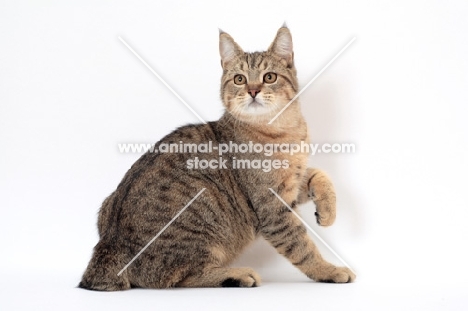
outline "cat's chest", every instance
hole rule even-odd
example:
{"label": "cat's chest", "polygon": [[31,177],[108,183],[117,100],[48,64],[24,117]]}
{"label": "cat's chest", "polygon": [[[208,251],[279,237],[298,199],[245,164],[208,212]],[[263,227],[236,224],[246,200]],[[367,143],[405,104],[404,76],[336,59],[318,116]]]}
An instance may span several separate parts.
{"label": "cat's chest", "polygon": [[310,144],[308,135],[307,134],[298,139],[292,139],[289,148],[289,152],[279,152],[274,156],[284,164],[284,165],[281,169],[277,170],[274,175],[279,193],[284,200],[289,204],[290,204],[297,199],[301,186],[304,181],[304,176],[307,170]]}
{"label": "cat's chest", "polygon": [[[297,127],[292,129],[274,131],[268,128],[262,128],[257,131],[243,132],[238,139],[239,143],[241,137],[244,144],[248,143],[253,145],[252,152],[248,152],[243,154],[239,151],[233,154],[233,164],[238,176],[242,178],[242,183],[252,187],[266,189],[270,188],[274,189],[283,190],[288,189],[288,195],[287,203],[292,202],[289,198],[296,199],[301,184],[304,178],[307,166],[309,151],[309,137],[306,125],[303,123]],[[246,165],[250,164],[253,169],[245,170],[241,164]],[[253,167],[254,162],[258,165]]]}
{"label": "cat's chest", "polygon": [[290,189],[299,188],[299,186],[302,181],[307,168],[309,152],[308,154],[309,141],[307,133],[303,133],[302,135],[294,135],[282,137],[283,139],[274,140],[266,142],[265,146],[273,146],[274,151],[271,156],[266,155],[264,159],[268,162],[276,164],[271,166],[271,171],[264,175],[263,177],[267,179],[265,182],[273,187],[278,187],[278,185],[283,185],[279,188],[283,187]]}

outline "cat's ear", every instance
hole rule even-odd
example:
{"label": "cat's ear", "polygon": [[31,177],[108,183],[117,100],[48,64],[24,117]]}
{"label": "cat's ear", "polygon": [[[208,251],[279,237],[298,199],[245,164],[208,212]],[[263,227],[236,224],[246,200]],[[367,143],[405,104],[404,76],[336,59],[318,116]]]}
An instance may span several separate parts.
{"label": "cat's ear", "polygon": [[219,48],[221,59],[221,66],[225,69],[229,66],[236,57],[242,55],[244,52],[240,47],[233,39],[230,35],[220,30],[219,41]]}
{"label": "cat's ear", "polygon": [[291,67],[293,64],[293,48],[292,37],[290,31],[284,24],[278,31],[276,36],[274,40],[270,46],[268,50],[273,53],[280,57],[287,67]]}

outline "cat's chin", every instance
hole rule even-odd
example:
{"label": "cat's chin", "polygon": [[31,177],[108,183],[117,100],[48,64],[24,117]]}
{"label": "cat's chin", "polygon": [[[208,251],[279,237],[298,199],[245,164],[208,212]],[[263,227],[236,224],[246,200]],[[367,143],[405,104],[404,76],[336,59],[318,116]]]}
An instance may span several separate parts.
{"label": "cat's chin", "polygon": [[255,101],[252,101],[249,105],[248,103],[248,107],[249,109],[253,109],[263,107],[261,108],[265,107],[265,105],[261,103],[254,100]]}
{"label": "cat's chin", "polygon": [[249,123],[268,123],[278,112],[278,104],[265,103],[261,97],[254,99],[249,99],[242,104],[242,106],[230,111],[231,115],[232,115],[237,119]]}
{"label": "cat's chin", "polygon": [[253,108],[244,110],[244,111],[236,116],[237,119],[244,122],[251,123],[267,123],[272,117],[271,111],[268,108],[264,107],[260,107],[258,108]]}
{"label": "cat's chin", "polygon": [[244,110],[245,111],[241,114],[245,117],[250,118],[258,118],[267,117],[271,115],[271,109],[270,109],[264,105],[258,104],[258,106],[250,106]]}
{"label": "cat's chin", "polygon": [[257,102],[252,102],[254,103],[249,104],[244,111],[245,111],[245,114],[252,115],[262,115],[266,114],[270,112],[270,109],[263,104],[261,104]]}
{"label": "cat's chin", "polygon": [[243,110],[243,114],[244,114],[248,116],[259,116],[272,113],[271,112],[271,108],[266,105],[261,99],[255,100],[257,99],[252,99],[247,103],[246,103]]}

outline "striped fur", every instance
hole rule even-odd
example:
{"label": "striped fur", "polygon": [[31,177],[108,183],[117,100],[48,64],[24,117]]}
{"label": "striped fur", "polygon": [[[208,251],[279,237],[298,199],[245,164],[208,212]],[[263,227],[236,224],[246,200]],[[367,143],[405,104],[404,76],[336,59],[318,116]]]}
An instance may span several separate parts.
{"label": "striped fur", "polygon": [[[230,268],[229,264],[258,236],[262,236],[293,264],[309,277],[317,281],[334,282],[351,282],[355,276],[349,269],[332,266],[322,258],[300,222],[267,188],[272,188],[292,207],[314,199],[317,210],[317,221],[322,225],[331,225],[335,217],[335,195],[332,184],[324,173],[317,169],[307,168],[307,154],[295,154],[277,153],[270,157],[252,153],[230,153],[222,156],[227,160],[228,169],[188,169],[186,164],[188,159],[219,159],[217,153],[155,153],[147,152],[128,171],[114,192],[104,200],[98,216],[99,239],[79,287],[105,291],[125,290],[133,287],[156,288],[185,287],[251,287],[260,285],[260,277],[251,268]],[[220,48],[223,70],[220,95],[227,111],[220,120],[201,125],[189,125],[178,128],[157,143],[157,147],[164,143],[230,143],[293,143],[308,142],[307,126],[300,112],[299,103],[295,102],[271,125],[266,124],[299,91],[292,54],[292,43],[288,28],[282,27],[278,32],[274,42],[266,52],[244,53],[228,34],[220,33]],[[272,159],[287,160],[290,167],[266,172],[260,169],[233,169],[231,164],[233,159]],[[203,188],[207,189],[118,277],[119,271]],[[264,110],[252,112],[246,100],[252,87],[257,89]],[[276,83],[267,84],[262,81],[265,72],[274,72],[278,76]],[[247,77],[247,84],[239,86],[234,84],[233,79],[238,73]]]}

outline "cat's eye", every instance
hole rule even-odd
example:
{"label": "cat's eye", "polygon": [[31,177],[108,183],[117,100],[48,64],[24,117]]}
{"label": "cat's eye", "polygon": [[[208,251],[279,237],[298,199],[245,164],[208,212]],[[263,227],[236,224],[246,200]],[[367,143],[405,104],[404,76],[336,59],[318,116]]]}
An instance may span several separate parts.
{"label": "cat's eye", "polygon": [[271,73],[266,73],[264,76],[264,82],[267,83],[274,83],[277,79],[277,74],[275,73],[269,72]]}
{"label": "cat's eye", "polygon": [[236,75],[234,78],[234,83],[237,85],[242,85],[246,83],[246,79],[245,76],[241,75]]}

